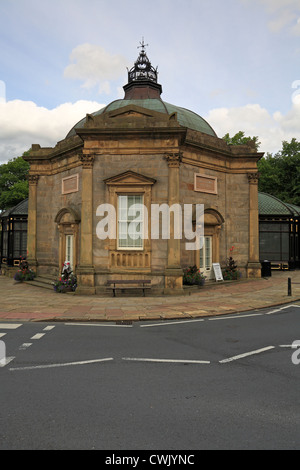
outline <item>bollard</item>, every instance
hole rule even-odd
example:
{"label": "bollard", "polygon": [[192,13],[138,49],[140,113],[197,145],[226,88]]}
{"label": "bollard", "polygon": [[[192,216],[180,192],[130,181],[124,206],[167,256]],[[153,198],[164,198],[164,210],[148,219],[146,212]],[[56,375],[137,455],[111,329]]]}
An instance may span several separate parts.
{"label": "bollard", "polygon": [[291,280],[291,279],[292,278],[288,278],[288,296],[292,296]]}

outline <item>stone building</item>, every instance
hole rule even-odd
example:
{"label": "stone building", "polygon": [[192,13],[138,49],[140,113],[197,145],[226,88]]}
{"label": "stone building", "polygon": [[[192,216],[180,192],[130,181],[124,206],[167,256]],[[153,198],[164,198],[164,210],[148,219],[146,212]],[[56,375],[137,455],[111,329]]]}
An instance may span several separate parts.
{"label": "stone building", "polygon": [[[244,277],[260,277],[258,214],[257,161],[264,155],[251,146],[231,146],[218,137],[210,125],[194,112],[161,100],[162,88],[157,79],[157,70],[152,67],[143,45],[137,60],[128,74],[128,82],[124,87],[125,96],[83,119],[72,128],[66,137],[53,148],[43,148],[34,144],[29,156],[24,157],[30,164],[28,220],[28,261],[40,274],[56,276],[65,260],[69,260],[78,278],[78,293],[103,293],[109,279],[151,279],[154,293],[173,293],[182,291],[182,268],[196,264],[209,277],[213,261],[225,265],[231,247],[235,246],[235,258]],[[172,213],[169,239],[151,237],[151,209],[153,204],[180,204],[204,204],[204,246],[197,250],[186,250],[185,239],[177,239],[174,235]],[[98,206],[109,203],[116,209],[115,238],[100,239],[97,233],[98,224],[103,218]],[[141,212],[135,222],[137,237],[128,236],[131,204],[142,204],[147,210],[148,218]],[[141,239],[138,235],[147,229],[149,238]]]}

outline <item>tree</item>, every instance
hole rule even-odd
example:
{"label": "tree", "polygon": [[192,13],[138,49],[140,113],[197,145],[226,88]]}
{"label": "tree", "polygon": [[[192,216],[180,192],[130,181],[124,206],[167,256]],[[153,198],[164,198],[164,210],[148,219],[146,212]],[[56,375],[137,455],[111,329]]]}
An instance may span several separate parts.
{"label": "tree", "polygon": [[[17,157],[4,164],[0,165],[0,212],[9,209],[28,197],[28,186],[27,175],[29,171],[29,163],[25,161],[22,157]],[[29,151],[23,153],[23,155],[28,155]]]}
{"label": "tree", "polygon": [[[264,192],[272,195],[278,198],[284,202],[294,204],[300,207],[300,143],[293,137],[290,142],[282,141],[282,149],[273,155],[269,152],[257,162],[258,170],[260,175],[259,179],[258,188],[260,192]],[[228,133],[222,138],[230,145],[243,145],[249,143],[254,144],[258,151],[260,144],[257,137],[246,137],[244,132],[240,131],[231,138]]]}
{"label": "tree", "polygon": [[290,142],[284,141],[282,143],[282,149],[274,155],[268,154],[258,162],[258,169],[260,174],[259,185],[259,191],[268,193],[278,198],[284,202],[291,203],[300,206],[300,143],[293,137]]}
{"label": "tree", "polygon": [[258,141],[258,137],[257,136],[253,137],[246,137],[243,131],[240,131],[237,133],[232,137],[231,138],[228,132],[223,138],[227,143],[229,145],[245,145],[250,144],[251,146],[254,145],[257,151],[261,143]]}

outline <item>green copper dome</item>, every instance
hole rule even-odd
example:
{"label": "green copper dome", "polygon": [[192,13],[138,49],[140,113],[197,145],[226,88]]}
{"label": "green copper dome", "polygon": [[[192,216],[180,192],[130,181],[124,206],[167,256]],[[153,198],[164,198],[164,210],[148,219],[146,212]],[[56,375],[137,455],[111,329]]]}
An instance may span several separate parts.
{"label": "green copper dome", "polygon": [[[115,100],[105,107],[92,114],[94,116],[100,115],[111,111],[115,111],[129,105],[133,105],[169,115],[176,113],[179,125],[194,130],[216,137],[217,135],[209,124],[201,117],[197,114],[187,109],[164,102],[161,98],[162,89],[161,85],[157,83],[158,73],[157,68],[152,67],[151,63],[145,51],[144,38],[139,47],[141,50],[138,58],[134,65],[128,72],[128,83],[123,87],[125,94],[124,99]],[[75,125],[68,134],[66,138],[76,135],[76,129],[84,127],[85,121],[85,117]]]}
{"label": "green copper dome", "polygon": [[[94,116],[100,115],[108,112],[117,110],[130,104],[158,112],[164,113],[170,115],[176,111],[178,121],[181,126],[207,134],[212,136],[217,137],[216,133],[210,125],[199,115],[187,109],[164,102],[159,98],[155,99],[151,98],[152,99],[132,99],[128,100],[124,99],[115,100],[105,107],[91,114]],[[76,135],[76,129],[84,127],[85,121],[85,117],[73,127],[66,137],[70,137]]]}
{"label": "green copper dome", "polygon": [[300,215],[300,207],[291,204],[285,203],[273,196],[265,193],[259,192],[258,195],[259,211],[259,215],[263,215],[282,216],[286,215],[289,216],[295,216]]}

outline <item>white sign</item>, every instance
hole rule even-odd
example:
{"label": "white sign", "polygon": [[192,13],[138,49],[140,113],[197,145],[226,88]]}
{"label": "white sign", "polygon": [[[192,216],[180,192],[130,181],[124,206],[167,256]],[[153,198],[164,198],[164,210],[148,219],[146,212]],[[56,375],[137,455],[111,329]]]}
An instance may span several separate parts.
{"label": "white sign", "polygon": [[214,263],[212,264],[216,280],[217,281],[222,281],[224,280],[223,277],[220,265],[219,263]]}

